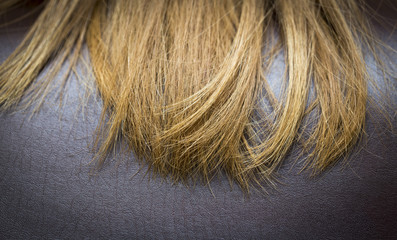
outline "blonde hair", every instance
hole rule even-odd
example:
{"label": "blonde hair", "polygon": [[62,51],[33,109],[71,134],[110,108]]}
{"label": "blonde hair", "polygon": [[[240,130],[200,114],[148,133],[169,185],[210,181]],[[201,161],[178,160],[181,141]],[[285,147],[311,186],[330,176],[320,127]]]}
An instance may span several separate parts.
{"label": "blonde hair", "polygon": [[[49,0],[44,3],[42,11],[23,41],[0,67],[0,103],[3,111],[18,104],[24,95],[28,95],[26,105],[42,103],[55,76],[65,62],[69,61],[64,83],[81,55],[83,46],[87,45],[96,84],[103,102],[103,109],[96,160],[99,167],[121,136],[138,158],[145,161],[154,173],[180,181],[198,178],[208,182],[218,171],[223,171],[246,191],[252,183],[272,183],[278,167],[294,145],[300,145],[306,160],[304,168],[311,169],[314,174],[322,172],[351,150],[363,134],[368,100],[368,86],[372,79],[367,70],[364,53],[370,51],[379,64],[380,45],[376,44],[369,20],[364,15],[365,5],[357,1],[335,0],[275,0],[271,1],[243,0],[206,1],[126,0],[113,1],[77,0],[63,1]],[[266,72],[280,51],[284,52],[286,71],[281,99],[276,98],[266,79]],[[43,67],[56,56],[57,60],[44,81],[34,81]],[[21,1],[6,0],[0,8],[4,9]]]}

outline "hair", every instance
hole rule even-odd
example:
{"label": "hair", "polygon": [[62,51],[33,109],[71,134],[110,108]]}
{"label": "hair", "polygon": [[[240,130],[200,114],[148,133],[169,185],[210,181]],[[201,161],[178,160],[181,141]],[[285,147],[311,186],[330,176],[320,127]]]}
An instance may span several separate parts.
{"label": "hair", "polygon": [[[140,160],[144,160],[153,173],[177,182],[200,179],[208,181],[221,170],[246,190],[254,183],[272,183],[279,167],[294,145],[299,145],[305,160],[304,169],[310,169],[315,176],[345,157],[363,136],[369,99],[368,90],[373,81],[364,59],[370,54],[382,69],[384,79],[395,79],[379,56],[385,47],[378,43],[369,18],[365,13],[368,9],[364,2],[348,0],[224,0],[220,1],[156,0],[73,0],[65,1],[49,0],[42,3],[40,14],[21,43],[0,67],[0,104],[3,111],[16,106],[24,98],[25,106],[41,105],[61,67],[67,63],[68,68],[59,89],[64,85],[82,54],[84,47],[88,48],[90,63],[103,104],[103,109],[99,126],[95,162],[99,168],[121,138]],[[274,58],[280,54],[285,57],[285,76],[279,79],[283,86],[281,96],[277,98],[266,80],[266,74],[271,68]],[[0,6],[0,13],[21,2],[17,0],[4,0]],[[46,65],[57,58],[43,81],[35,81]]]}

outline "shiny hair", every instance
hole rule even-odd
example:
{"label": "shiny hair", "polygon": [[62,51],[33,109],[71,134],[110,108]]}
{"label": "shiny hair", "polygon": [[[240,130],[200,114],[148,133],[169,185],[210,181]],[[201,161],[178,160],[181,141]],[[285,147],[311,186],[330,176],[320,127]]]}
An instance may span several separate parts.
{"label": "shiny hair", "polygon": [[[121,136],[138,158],[145,161],[153,173],[179,181],[194,179],[209,181],[218,171],[223,171],[246,191],[252,183],[272,183],[278,168],[293,146],[299,145],[305,162],[304,167],[317,175],[348,154],[363,136],[368,102],[368,88],[373,82],[365,61],[369,54],[383,71],[383,80],[395,78],[379,57],[385,47],[377,42],[364,2],[348,0],[201,0],[197,1],[181,0],[172,1],[162,0],[73,0],[65,1],[49,0],[44,2],[41,12],[19,46],[0,67],[0,103],[3,111],[16,106],[26,95],[25,106],[40,106],[60,68],[67,63],[65,82],[83,53],[82,48],[88,47],[91,66],[103,105],[95,162],[100,167]],[[266,72],[270,71],[274,58],[281,54],[285,60],[285,77],[274,80],[282,82],[282,95],[276,98],[266,78]],[[57,57],[43,81],[34,81],[46,65]],[[15,0],[4,0],[1,11],[21,1]],[[384,94],[379,87],[378,96]]]}

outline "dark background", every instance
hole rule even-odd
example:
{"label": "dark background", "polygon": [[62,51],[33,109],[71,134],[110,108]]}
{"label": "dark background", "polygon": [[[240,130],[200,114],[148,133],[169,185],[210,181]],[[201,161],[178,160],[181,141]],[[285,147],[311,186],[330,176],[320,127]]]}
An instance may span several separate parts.
{"label": "dark background", "polygon": [[[369,114],[367,123],[368,143],[351,156],[347,165],[340,164],[316,179],[311,179],[308,172],[299,173],[300,162],[293,167],[294,151],[280,170],[283,177],[276,190],[268,189],[269,195],[254,192],[247,198],[235,184],[231,188],[226,177],[222,176],[213,180],[210,187],[199,185],[189,187],[157,179],[148,180],[144,170],[138,172],[140,167],[132,157],[116,166],[116,160],[109,159],[110,164],[95,175],[90,175],[88,164],[94,155],[89,149],[101,109],[100,99],[95,94],[87,98],[81,80],[74,77],[67,83],[65,104],[60,109],[57,101],[50,98],[36,115],[29,119],[29,112],[6,113],[0,114],[0,239],[69,238],[200,239],[397,239],[397,172],[396,135],[379,123],[380,116]],[[22,39],[30,24],[34,21],[35,14],[17,23],[0,29],[0,62],[4,61]],[[388,5],[378,11],[389,24],[376,24],[384,40],[397,49],[397,34],[391,33],[397,22],[397,11]],[[283,61],[281,56],[269,77],[270,81],[278,79],[283,70]],[[6,22],[24,12],[26,8],[20,8],[0,20]],[[82,99],[88,99],[87,107],[83,108]],[[272,86],[277,89],[277,82],[273,81]],[[394,117],[393,126],[397,125]]]}

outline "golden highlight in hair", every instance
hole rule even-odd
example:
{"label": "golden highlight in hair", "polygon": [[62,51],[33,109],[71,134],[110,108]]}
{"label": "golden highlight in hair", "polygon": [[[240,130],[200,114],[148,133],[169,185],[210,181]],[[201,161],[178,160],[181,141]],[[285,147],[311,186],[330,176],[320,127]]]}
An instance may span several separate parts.
{"label": "golden highlight in hair", "polygon": [[[102,122],[99,127],[102,133],[98,141],[96,163],[101,166],[107,155],[121,137],[138,158],[145,161],[154,173],[180,182],[198,178],[208,182],[218,171],[223,171],[246,191],[252,183],[272,182],[278,167],[294,145],[299,144],[306,159],[305,168],[313,170],[314,174],[322,172],[351,150],[363,134],[368,100],[368,85],[371,81],[364,58],[364,52],[370,52],[378,59],[369,21],[364,15],[364,3],[350,0],[201,0],[197,1],[181,0],[172,1],[160,0],[74,0],[64,1],[48,0],[24,40],[0,67],[0,103],[3,110],[16,106],[27,95],[26,105],[41,104],[61,66],[68,62],[67,76],[80,58],[84,44],[88,47],[91,65],[103,104]],[[281,97],[276,98],[265,77],[276,55],[284,53],[286,70]],[[56,55],[56,61],[44,81],[35,81],[36,77]],[[21,1],[7,0],[1,6],[3,10]]]}

